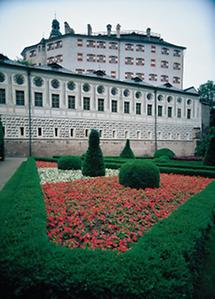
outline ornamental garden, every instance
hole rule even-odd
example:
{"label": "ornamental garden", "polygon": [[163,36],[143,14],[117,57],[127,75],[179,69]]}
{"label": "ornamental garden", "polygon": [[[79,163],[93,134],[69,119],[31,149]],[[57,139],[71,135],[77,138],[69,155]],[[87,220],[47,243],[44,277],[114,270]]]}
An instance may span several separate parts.
{"label": "ornamental garden", "polygon": [[[204,160],[186,161],[178,159],[172,151],[166,148],[157,150],[152,157],[135,157],[128,139],[119,157],[104,157],[99,142],[99,133],[95,130],[90,131],[88,151],[81,156],[32,157],[25,161],[0,193],[1,237],[0,257],[1,261],[0,279],[1,287],[7,298],[150,298],[194,298],[201,273],[201,268],[206,250],[205,245],[210,231],[214,229],[215,201],[215,138],[211,136]],[[2,159],[4,155],[1,143]]]}

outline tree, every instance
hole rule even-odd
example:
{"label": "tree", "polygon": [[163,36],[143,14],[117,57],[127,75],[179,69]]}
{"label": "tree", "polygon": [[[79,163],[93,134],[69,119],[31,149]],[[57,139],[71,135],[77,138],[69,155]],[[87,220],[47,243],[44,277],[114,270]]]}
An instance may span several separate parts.
{"label": "tree", "polygon": [[204,160],[204,164],[206,165],[215,166],[215,137],[212,137],[210,140],[209,146],[206,153]]}
{"label": "tree", "polygon": [[130,146],[130,142],[128,138],[126,141],[126,142],[125,146],[120,154],[120,157],[123,158],[135,158],[135,156]]}
{"label": "tree", "polygon": [[0,118],[0,160],[3,161],[5,157],[4,152],[4,139],[3,126]]}
{"label": "tree", "polygon": [[88,149],[85,156],[82,169],[82,174],[85,176],[95,177],[100,176],[105,176],[105,168],[102,151],[99,145],[100,140],[99,139],[99,134],[97,130],[92,129],[90,134],[89,137],[89,144]]}
{"label": "tree", "polygon": [[212,137],[215,137],[215,127],[210,127],[210,128],[206,130],[206,132],[202,135],[201,139],[197,142],[197,145],[195,151],[195,156],[204,157],[208,149],[210,141]]}
{"label": "tree", "polygon": [[198,91],[200,95],[200,101],[205,104],[207,104],[212,107],[215,100],[215,83],[211,80],[209,80],[205,83],[200,85]]}

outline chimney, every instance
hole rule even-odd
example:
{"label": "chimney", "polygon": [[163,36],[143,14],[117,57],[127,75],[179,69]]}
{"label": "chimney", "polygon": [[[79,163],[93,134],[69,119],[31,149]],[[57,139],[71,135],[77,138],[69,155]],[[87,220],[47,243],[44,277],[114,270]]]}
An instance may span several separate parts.
{"label": "chimney", "polygon": [[147,28],[146,33],[148,38],[149,36],[150,38],[151,32],[151,28]]}
{"label": "chimney", "polygon": [[92,28],[90,24],[88,24],[87,27],[87,33],[90,37],[92,34]]}
{"label": "chimney", "polygon": [[111,34],[111,30],[112,26],[113,25],[109,24],[105,27],[107,27],[107,35],[110,36]]}
{"label": "chimney", "polygon": [[116,29],[116,34],[117,38],[120,38],[120,28],[121,28],[120,24],[117,24]]}
{"label": "chimney", "polygon": [[69,33],[74,34],[74,30],[71,28],[67,22],[64,22],[64,26],[65,34],[71,34]]}

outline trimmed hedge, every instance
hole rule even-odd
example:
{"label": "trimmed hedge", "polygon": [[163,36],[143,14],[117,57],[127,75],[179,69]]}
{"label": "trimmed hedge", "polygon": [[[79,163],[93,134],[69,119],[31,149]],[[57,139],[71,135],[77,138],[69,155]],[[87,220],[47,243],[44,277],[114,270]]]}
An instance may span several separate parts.
{"label": "trimmed hedge", "polygon": [[82,166],[81,159],[79,156],[65,156],[60,158],[59,157],[58,164],[58,169],[67,170],[73,170],[71,169],[76,170],[81,169],[81,164]]}
{"label": "trimmed hedge", "polygon": [[201,261],[201,257],[204,252],[204,244],[210,227],[214,226],[215,206],[215,180],[200,193],[192,197],[175,211],[166,219],[153,226],[128,252],[119,255],[112,252],[99,250],[75,249],[62,248],[58,245],[48,241],[46,230],[46,213],[38,176],[34,160],[31,158],[19,168],[0,194],[0,218],[1,222],[0,231],[0,283],[1,293],[5,294],[5,298],[29,298],[82,299],[86,298],[91,299],[124,299],[187,298],[192,298],[193,290],[198,279],[198,271]]}
{"label": "trimmed hedge", "polygon": [[119,174],[119,183],[125,186],[128,186],[132,188],[158,188],[160,183],[160,174],[159,169],[153,162],[149,161],[143,161],[137,160],[135,161],[126,163],[121,166]]}
{"label": "trimmed hedge", "polygon": [[121,153],[120,152],[120,156],[121,158],[125,158],[134,159],[135,157],[135,156],[130,146],[130,140],[128,139],[127,138],[126,143]]}
{"label": "trimmed hedge", "polygon": [[215,178],[215,171],[213,170],[207,170],[187,168],[176,168],[167,166],[159,165],[160,172],[163,173],[171,173],[187,175],[194,176],[200,176],[212,178]]}
{"label": "trimmed hedge", "polygon": [[168,159],[173,159],[174,156],[175,158],[175,153],[171,150],[167,148],[162,148],[157,150],[156,150],[154,154],[154,158],[158,158],[162,156],[167,156],[170,158]]}
{"label": "trimmed hedge", "polygon": [[89,136],[88,145],[89,143],[88,148],[86,153],[84,157],[82,170],[82,174],[85,176],[95,177],[100,176],[105,176],[105,167],[102,150],[101,149],[99,144],[100,142],[99,133],[96,129],[92,129]]}
{"label": "trimmed hedge", "polygon": [[210,142],[204,159],[204,164],[206,165],[215,166],[215,137],[212,137],[210,140]]}

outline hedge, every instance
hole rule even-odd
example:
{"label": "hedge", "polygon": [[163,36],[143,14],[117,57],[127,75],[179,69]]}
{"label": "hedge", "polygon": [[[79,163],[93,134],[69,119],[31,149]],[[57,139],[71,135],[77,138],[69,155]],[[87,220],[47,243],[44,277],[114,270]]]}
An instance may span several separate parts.
{"label": "hedge", "polygon": [[191,298],[198,276],[198,270],[203,252],[205,239],[210,228],[214,226],[215,204],[215,180],[211,183],[200,193],[192,197],[175,211],[166,219],[157,224],[133,245],[132,249],[119,255],[115,253],[101,250],[73,249],[64,248],[49,241],[46,232],[46,212],[34,159],[30,158],[22,165],[0,193],[0,217],[1,223],[0,240],[1,244],[0,249],[0,282],[1,294],[6,293],[5,298],[47,298],[64,299],[68,298],[81,299],[87,298],[92,299],[124,299]]}
{"label": "hedge", "polygon": [[187,175],[194,176],[200,176],[212,178],[215,178],[215,170],[194,169],[190,168],[177,168],[166,166],[168,165],[163,166],[163,164],[161,165],[159,165],[160,172],[163,173],[171,173]]}

